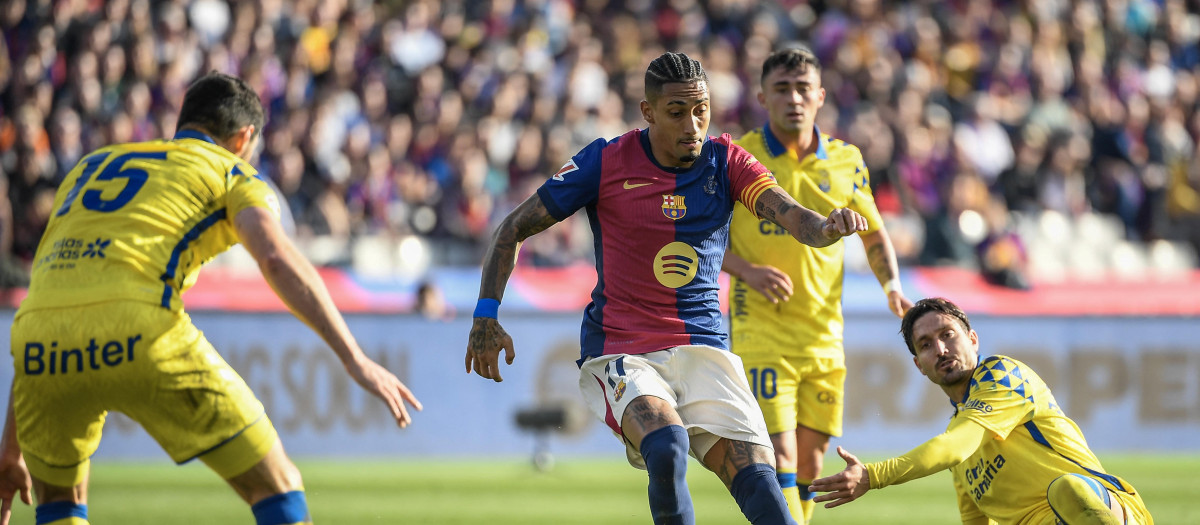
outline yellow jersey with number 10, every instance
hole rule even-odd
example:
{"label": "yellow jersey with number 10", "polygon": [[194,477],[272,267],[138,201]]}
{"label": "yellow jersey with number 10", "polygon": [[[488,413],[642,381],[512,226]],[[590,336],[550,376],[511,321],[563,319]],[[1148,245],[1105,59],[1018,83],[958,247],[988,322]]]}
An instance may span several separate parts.
{"label": "yellow jersey with number 10", "polygon": [[239,241],[232,221],[241,210],[254,206],[269,208],[278,218],[279,204],[273,191],[251,166],[201,133],[184,129],[172,139],[115,145],[102,148],[84,157],[66,177],[56,195],[50,221],[37,250],[28,294],[17,313],[42,308],[55,308],[119,300],[142,301],[173,310],[181,309],[180,294],[194,284],[202,264]]}
{"label": "yellow jersey with number 10", "polygon": [[[807,357],[828,357],[841,355],[843,337],[842,294],[844,243],[838,242],[825,248],[813,248],[798,242],[784,229],[767,220],[760,219],[745,209],[735,206],[730,229],[730,246],[734,253],[753,263],[771,265],[787,273],[793,282],[794,294],[790,300],[776,305],[735,277],[731,279],[730,308],[732,350],[740,355],[767,353]],[[834,209],[848,207],[866,217],[869,232],[877,231],[882,223],[869,186],[869,175],[858,148],[814,129],[818,139],[817,152],[802,159],[783,145],[766,126],[748,133],[736,141],[774,173],[779,185],[802,205],[826,216]]]}

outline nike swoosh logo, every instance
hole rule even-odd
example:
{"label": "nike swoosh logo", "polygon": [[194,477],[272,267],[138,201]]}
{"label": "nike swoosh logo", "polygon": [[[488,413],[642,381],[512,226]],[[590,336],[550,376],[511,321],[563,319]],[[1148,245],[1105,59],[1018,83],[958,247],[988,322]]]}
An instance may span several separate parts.
{"label": "nike swoosh logo", "polygon": [[653,183],[646,183],[632,184],[627,180],[623,183],[623,188],[627,190],[645,186],[652,184]]}

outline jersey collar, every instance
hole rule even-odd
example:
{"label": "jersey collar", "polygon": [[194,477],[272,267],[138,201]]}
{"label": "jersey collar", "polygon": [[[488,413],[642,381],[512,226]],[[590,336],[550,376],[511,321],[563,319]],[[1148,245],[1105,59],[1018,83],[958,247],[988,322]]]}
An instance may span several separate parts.
{"label": "jersey collar", "polygon": [[182,129],[177,131],[172,140],[185,139],[192,139],[201,140],[215,145],[216,143],[211,137],[204,133],[190,129]]}
{"label": "jersey collar", "polygon": [[[767,148],[772,157],[777,157],[787,152],[787,147],[782,144],[774,135],[771,130],[769,124],[765,124],[762,129]],[[824,160],[828,159],[827,151],[825,147],[825,142],[822,137],[819,127],[814,124],[814,130],[817,142],[817,148],[815,155],[817,159]]]}

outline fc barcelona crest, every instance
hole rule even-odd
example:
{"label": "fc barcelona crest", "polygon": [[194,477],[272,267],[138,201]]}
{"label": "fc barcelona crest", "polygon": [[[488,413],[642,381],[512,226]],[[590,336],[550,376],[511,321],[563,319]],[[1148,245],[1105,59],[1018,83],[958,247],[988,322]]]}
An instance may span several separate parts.
{"label": "fc barcelona crest", "polygon": [[662,210],[665,216],[673,220],[677,220],[683,218],[686,214],[686,206],[684,202],[684,196],[680,195],[663,195],[664,203],[663,201]]}

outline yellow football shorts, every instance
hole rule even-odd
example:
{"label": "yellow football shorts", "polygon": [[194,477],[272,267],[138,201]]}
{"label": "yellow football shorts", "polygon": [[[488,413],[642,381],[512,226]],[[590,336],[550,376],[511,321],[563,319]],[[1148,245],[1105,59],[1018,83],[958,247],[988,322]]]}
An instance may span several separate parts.
{"label": "yellow football shorts", "polygon": [[799,357],[755,352],[741,355],[747,378],[766,421],[769,433],[773,435],[803,426],[834,437],[842,434],[843,398],[846,370],[843,356],[831,357]]}
{"label": "yellow football shorts", "polygon": [[260,461],[277,441],[277,433],[267,418],[263,406],[241,377],[229,366],[192,323],[188,314],[136,302],[113,302],[70,308],[46,309],[24,312],[13,322],[10,346],[15,368],[13,399],[18,440],[32,475],[55,486],[73,486],[87,477],[89,458],[97,449],[107,411],[119,411],[139,423],[178,464],[200,457],[225,479],[243,473]]}

